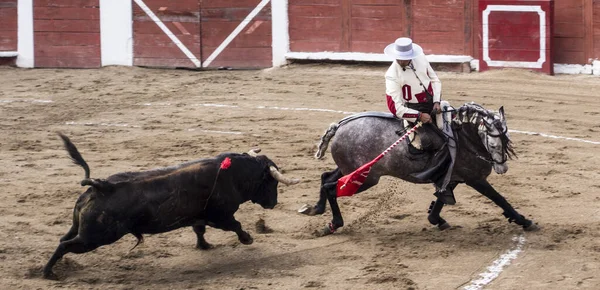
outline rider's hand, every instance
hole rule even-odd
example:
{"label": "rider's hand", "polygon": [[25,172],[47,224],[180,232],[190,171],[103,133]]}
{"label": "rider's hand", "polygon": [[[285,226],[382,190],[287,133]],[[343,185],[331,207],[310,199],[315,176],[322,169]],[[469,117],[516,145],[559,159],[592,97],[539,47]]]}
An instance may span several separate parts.
{"label": "rider's hand", "polygon": [[422,123],[431,123],[432,120],[430,115],[426,113],[421,113],[419,119]]}
{"label": "rider's hand", "polygon": [[431,114],[437,114],[441,112],[440,102],[439,104],[439,102],[435,102],[433,106],[433,108]]}

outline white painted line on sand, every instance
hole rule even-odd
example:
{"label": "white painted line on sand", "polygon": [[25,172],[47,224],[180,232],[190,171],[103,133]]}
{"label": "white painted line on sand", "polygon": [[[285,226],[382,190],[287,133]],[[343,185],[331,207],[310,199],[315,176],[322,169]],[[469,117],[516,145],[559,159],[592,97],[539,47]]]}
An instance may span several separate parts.
{"label": "white painted line on sand", "polygon": [[91,126],[96,126],[115,127],[124,127],[141,128],[141,126],[137,125],[131,125],[124,123],[107,123],[87,122],[78,122],[70,121],[65,123],[67,125],[72,125]]}
{"label": "white painted line on sand", "polygon": [[258,106],[255,108],[262,109],[278,110],[291,111],[309,111],[326,112],[337,113],[349,115],[350,114],[355,114],[355,112],[351,112],[345,111],[326,109],[312,108],[301,108],[303,107],[297,108],[284,107],[268,106]]}
{"label": "white painted line on sand", "polygon": [[237,108],[240,106],[234,105],[216,104],[192,104],[192,106],[196,106],[211,107],[222,107],[233,108]]}
{"label": "white painted line on sand", "polygon": [[[287,111],[311,111],[333,113],[337,113],[347,115],[355,114],[358,112],[336,110],[328,109],[314,108],[292,107],[263,106],[257,106],[253,108],[260,109],[278,110]],[[560,139],[580,142],[592,144],[596,145],[600,145],[600,142],[576,138],[569,137],[559,136],[536,132],[523,131],[517,130],[509,130],[510,133],[526,134],[528,135],[539,136],[547,138]],[[238,105],[216,104],[209,103],[205,104],[201,103],[199,104],[192,104],[191,106],[217,107],[238,108],[242,108]],[[169,106],[173,104],[170,103],[146,103],[142,105],[148,106],[155,105]]]}
{"label": "white painted line on sand", "polygon": [[[78,122],[70,121],[65,123],[65,125],[86,126],[91,126],[114,127],[125,127],[138,128],[142,128],[142,126],[136,125],[132,125],[125,123],[108,123],[100,122],[102,123],[94,122]],[[186,130],[189,132],[196,131],[206,133],[217,134],[240,135],[244,134],[243,132],[227,131],[210,130],[190,128]]]}
{"label": "white painted line on sand", "polygon": [[547,137],[545,138],[561,139],[574,141],[593,144],[598,145],[600,145],[600,142],[587,140],[578,138],[567,137],[552,135],[547,134],[543,133],[525,131],[513,130],[509,130],[510,133],[517,133],[536,136]]}
{"label": "white painted line on sand", "polygon": [[236,135],[240,135],[244,134],[242,132],[226,131],[208,130],[191,128],[186,131],[197,131],[207,133],[224,134]]}
{"label": "white painted line on sand", "polygon": [[172,104],[168,102],[158,102],[156,103],[145,103],[142,105],[147,106],[169,106]]}
{"label": "white painted line on sand", "polygon": [[[195,107],[220,107],[233,108],[237,108],[240,106],[234,105],[219,104],[203,103],[199,103],[197,104],[190,104],[190,106]],[[141,104],[144,106],[169,106],[173,105],[172,103],[168,102],[158,102],[154,103],[147,103]],[[174,105],[179,105],[180,103],[176,104]]]}
{"label": "white painted line on sand", "polygon": [[513,237],[513,239],[516,243],[515,247],[511,250],[508,251],[493,262],[492,265],[487,267],[487,271],[479,274],[479,278],[475,280],[470,281],[470,283],[462,289],[467,290],[477,290],[481,289],[496,279],[506,266],[510,265],[512,260],[516,259],[518,255],[522,250],[526,241],[525,236],[522,235]]}
{"label": "white painted line on sand", "polygon": [[32,99],[31,99],[0,99],[0,103],[12,103],[16,102],[31,103],[53,103],[53,101],[51,100]]}

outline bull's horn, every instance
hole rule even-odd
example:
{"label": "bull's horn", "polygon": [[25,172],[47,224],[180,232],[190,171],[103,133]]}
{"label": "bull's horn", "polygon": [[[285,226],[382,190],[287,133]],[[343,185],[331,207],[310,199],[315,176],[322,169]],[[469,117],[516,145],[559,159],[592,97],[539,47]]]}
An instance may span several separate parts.
{"label": "bull's horn", "polygon": [[247,154],[253,157],[256,157],[261,150],[260,148],[257,148],[249,150]]}
{"label": "bull's horn", "polygon": [[278,169],[273,166],[270,166],[270,172],[273,178],[282,183],[286,185],[291,185],[299,183],[301,181],[298,179],[291,178],[285,177],[280,171],[279,173]]}

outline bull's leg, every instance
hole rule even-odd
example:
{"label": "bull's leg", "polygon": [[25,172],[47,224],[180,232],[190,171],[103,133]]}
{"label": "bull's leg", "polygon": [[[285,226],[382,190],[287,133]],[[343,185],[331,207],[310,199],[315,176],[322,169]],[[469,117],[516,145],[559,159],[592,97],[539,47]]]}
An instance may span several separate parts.
{"label": "bull's leg", "polygon": [[203,222],[202,224],[193,226],[193,229],[197,236],[197,241],[196,248],[204,250],[207,250],[213,248],[213,246],[205,240],[204,235],[206,230],[206,226]]}
{"label": "bull's leg", "polygon": [[90,243],[83,240],[80,236],[76,236],[76,237],[67,241],[61,242],[48,262],[45,266],[43,270],[43,278],[57,280],[57,276],[53,273],[52,269],[56,262],[60,259],[67,253],[83,253],[91,251],[99,247],[101,244],[94,243]]}
{"label": "bull's leg", "polygon": [[250,234],[243,230],[241,224],[235,219],[233,215],[231,216],[219,221],[215,222],[215,227],[227,231],[233,231],[237,234],[239,241],[243,244],[249,245],[253,243],[253,239]]}
{"label": "bull's leg", "polygon": [[326,208],[326,203],[328,199],[327,193],[323,190],[323,186],[328,183],[335,182],[343,176],[339,168],[334,169],[336,170],[329,171],[322,173],[321,178],[321,188],[318,202],[316,204],[314,207],[304,207],[301,212],[302,213],[308,215],[319,215],[324,213]]}
{"label": "bull's leg", "polygon": [[73,214],[73,223],[71,227],[67,233],[60,239],[60,243],[61,242],[73,239],[78,234],[79,224],[78,212],[76,209]]}
{"label": "bull's leg", "polygon": [[469,181],[465,183],[470,186],[482,194],[487,197],[504,210],[503,215],[508,218],[509,222],[514,222],[517,224],[522,226],[524,230],[529,231],[533,231],[538,229],[538,226],[530,220],[525,218],[525,217],[517,212],[503,196],[499,193],[485,180],[478,180],[474,181]]}
{"label": "bull's leg", "polygon": [[78,232],[79,225],[74,223],[69,230],[64,236],[60,238],[60,242],[62,242],[70,240],[77,236]]}

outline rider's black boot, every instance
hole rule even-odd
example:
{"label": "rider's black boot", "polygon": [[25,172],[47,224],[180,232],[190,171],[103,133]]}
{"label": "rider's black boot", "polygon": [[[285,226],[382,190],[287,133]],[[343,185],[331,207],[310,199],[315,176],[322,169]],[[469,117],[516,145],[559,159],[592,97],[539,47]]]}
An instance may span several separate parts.
{"label": "rider's black boot", "polygon": [[456,200],[454,196],[453,191],[450,187],[447,187],[444,191],[436,190],[435,194],[433,195],[440,199],[444,204],[450,205],[454,205],[456,204]]}

